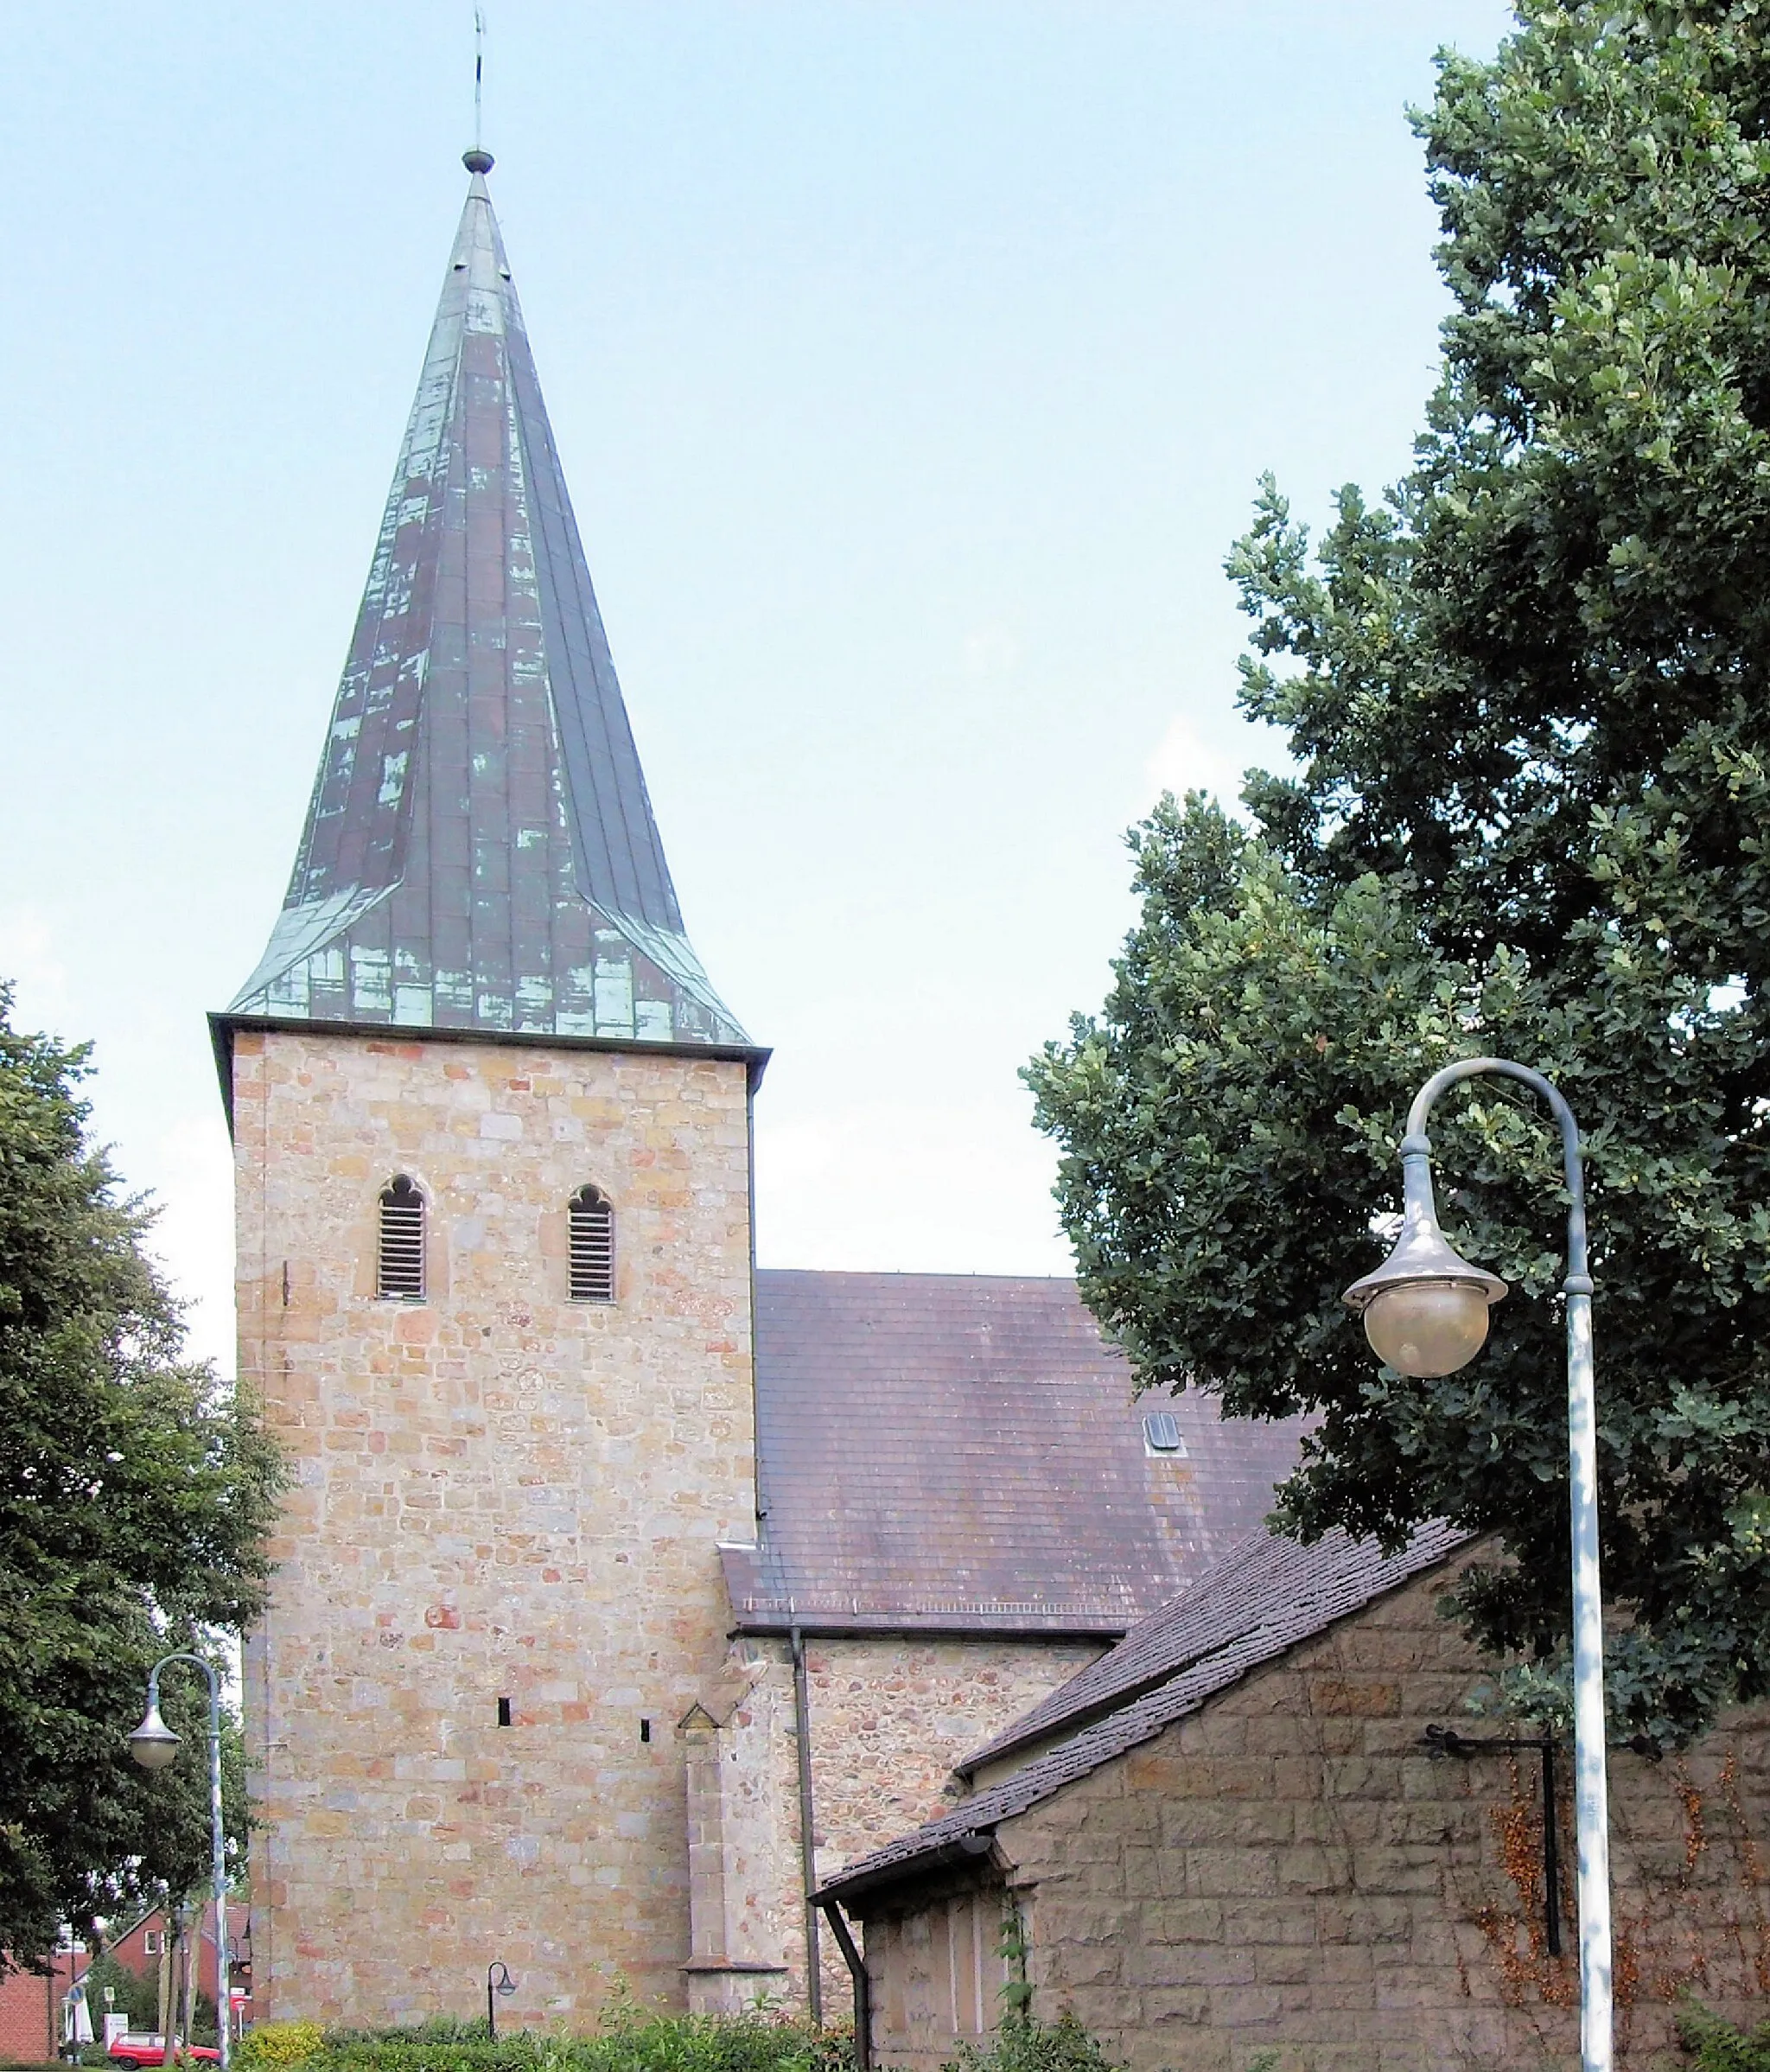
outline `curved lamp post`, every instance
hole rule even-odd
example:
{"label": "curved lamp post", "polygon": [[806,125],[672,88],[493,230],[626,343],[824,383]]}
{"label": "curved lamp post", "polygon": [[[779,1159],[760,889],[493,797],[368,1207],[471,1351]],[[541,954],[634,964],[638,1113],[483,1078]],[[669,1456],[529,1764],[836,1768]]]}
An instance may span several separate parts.
{"label": "curved lamp post", "polygon": [[211,1807],[212,1869],[217,1954],[217,2005],[219,2055],[222,2072],[227,2072],[231,2061],[231,1980],[226,1935],[226,1881],[221,1788],[220,1682],[213,1667],[199,1655],[181,1652],[167,1655],[154,1665],[149,1680],[146,1712],[141,1724],[127,1737],[132,1756],[144,1769],[159,1770],[171,1765],[181,1744],[181,1737],[167,1726],[159,1711],[159,1680],[162,1671],[175,1661],[191,1664],[202,1672],[207,1682],[209,1699],[208,1751]]}
{"label": "curved lamp post", "polygon": [[512,1996],[518,1989],[506,1963],[501,1960],[494,1960],[487,1968],[487,1999],[489,2040],[496,2041],[496,1998]]}
{"label": "curved lamp post", "polygon": [[1612,2072],[1612,1963],[1601,1603],[1597,1521],[1595,1425],[1591,1309],[1583,1183],[1576,1123],[1563,1097],[1543,1074],[1508,1060],[1478,1058],[1455,1062],[1430,1077],[1414,1100],[1401,1146],[1404,1202],[1403,1229],[1388,1259],[1347,1290],[1343,1300],[1361,1315],[1368,1340],[1382,1361],[1406,1375],[1429,1378],[1455,1372],[1473,1359],[1487,1339],[1490,1307],[1507,1293],[1505,1282],[1462,1259],[1448,1243],[1437,1222],[1425,1125],[1435,1101],[1447,1088],[1474,1075],[1494,1074],[1519,1081],[1544,1099],[1560,1130],[1569,1202],[1565,1278],[1572,1569],[1576,1812],[1583,2072]]}

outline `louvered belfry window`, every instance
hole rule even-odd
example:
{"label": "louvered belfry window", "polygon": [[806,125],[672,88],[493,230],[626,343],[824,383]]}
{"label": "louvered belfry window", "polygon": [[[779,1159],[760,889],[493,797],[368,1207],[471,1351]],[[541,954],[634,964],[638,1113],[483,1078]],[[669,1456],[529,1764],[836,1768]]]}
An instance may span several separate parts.
{"label": "louvered belfry window", "polygon": [[571,1198],[569,1207],[570,1278],[571,1300],[611,1303],[614,1298],[614,1222],[613,1205],[599,1188],[586,1184]]}
{"label": "louvered belfry window", "polygon": [[380,1195],[377,1293],[383,1298],[418,1302],[424,1298],[425,1203],[422,1191],[410,1177],[403,1175],[396,1176]]}

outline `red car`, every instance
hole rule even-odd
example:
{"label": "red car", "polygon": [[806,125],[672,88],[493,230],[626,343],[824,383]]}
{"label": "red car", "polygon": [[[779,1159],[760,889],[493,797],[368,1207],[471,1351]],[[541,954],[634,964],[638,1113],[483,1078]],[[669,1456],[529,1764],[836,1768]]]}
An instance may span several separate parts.
{"label": "red car", "polygon": [[[113,2041],[106,2053],[113,2063],[120,2067],[134,2069],[164,2066],[168,2058],[167,2040],[162,2035],[124,2032]],[[186,2044],[181,2054],[188,2059],[207,2064],[220,2063],[220,2050],[211,2047]]]}

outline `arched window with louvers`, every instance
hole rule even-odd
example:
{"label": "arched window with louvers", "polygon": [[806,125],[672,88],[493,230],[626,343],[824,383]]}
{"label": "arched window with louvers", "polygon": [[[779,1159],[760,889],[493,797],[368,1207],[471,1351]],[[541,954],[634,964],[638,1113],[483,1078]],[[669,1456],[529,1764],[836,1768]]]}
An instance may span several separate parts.
{"label": "arched window with louvers", "polygon": [[587,1183],[572,1196],[569,1204],[569,1260],[570,1299],[576,1302],[612,1303],[615,1298],[614,1212],[613,1203],[601,1189]]}
{"label": "arched window with louvers", "polygon": [[426,1202],[423,1191],[409,1176],[398,1175],[379,1195],[376,1292],[383,1299],[418,1302],[425,1298]]}

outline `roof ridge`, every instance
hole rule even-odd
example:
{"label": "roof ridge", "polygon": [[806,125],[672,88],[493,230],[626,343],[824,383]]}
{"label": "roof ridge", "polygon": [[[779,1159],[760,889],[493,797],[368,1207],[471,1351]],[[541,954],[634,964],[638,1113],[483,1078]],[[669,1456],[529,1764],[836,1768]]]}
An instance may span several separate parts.
{"label": "roof ridge", "polygon": [[[988,1744],[954,1764],[955,1774],[968,1777],[989,1763],[1000,1760],[1072,1727],[1079,1733],[1108,1716],[1161,1690],[1178,1678],[1207,1665],[1213,1657],[1237,1645],[1265,1621],[1260,1621],[1236,1629],[1201,1647],[1196,1654],[1102,1691],[1098,1697],[1029,1731],[1022,1730],[1039,1714],[1036,1707]],[[1122,1642],[1100,1660],[1106,1661],[1124,1645]]]}
{"label": "roof ridge", "polygon": [[[1337,1603],[1333,1589],[1317,1591],[1302,1617],[1270,1616],[1140,1698],[1133,1699],[959,1806],[844,1869],[822,1884],[814,1899],[841,1899],[914,1873],[916,1865],[965,1836],[985,1833],[1197,1710],[1221,1690],[1446,1559],[1480,1535],[1444,1521],[1432,1521],[1416,1530],[1404,1551],[1386,1557],[1367,1541],[1330,1549],[1354,1572],[1341,1578]],[[1334,1534],[1297,1552],[1315,1557]],[[1245,1540],[1242,1552],[1258,1551]],[[1130,1646],[1136,1629],[1119,1646]]]}

